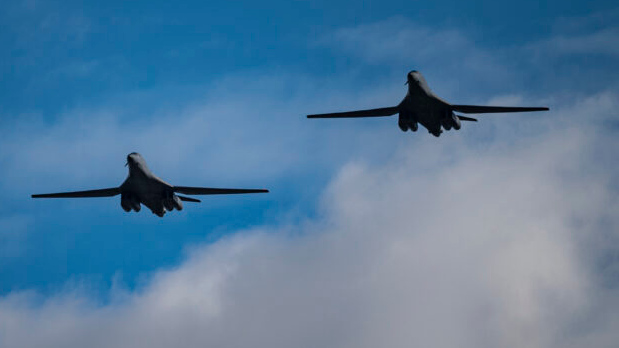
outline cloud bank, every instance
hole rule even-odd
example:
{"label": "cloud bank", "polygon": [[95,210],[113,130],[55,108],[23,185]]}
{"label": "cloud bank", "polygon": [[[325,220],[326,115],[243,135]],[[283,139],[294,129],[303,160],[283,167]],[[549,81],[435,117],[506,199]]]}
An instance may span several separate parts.
{"label": "cloud bank", "polygon": [[[322,195],[319,217],[294,225],[257,228],[230,236],[211,245],[195,247],[179,267],[157,272],[139,291],[125,291],[121,283],[113,290],[111,303],[100,304],[77,286],[47,299],[28,292],[13,293],[0,300],[0,341],[3,347],[183,347],[206,346],[231,347],[400,347],[421,346],[444,347],[570,347],[583,346],[612,347],[619,340],[616,287],[610,281],[617,276],[617,260],[600,264],[619,251],[608,243],[617,239],[616,166],[600,169],[595,163],[611,160],[619,148],[608,133],[595,126],[580,127],[571,121],[544,134],[528,136],[507,147],[496,141],[482,151],[451,137],[439,142],[424,142],[419,149],[401,149],[390,162],[378,167],[354,160],[341,169]],[[584,105],[574,105],[581,113]],[[589,108],[591,115],[600,110]]]}

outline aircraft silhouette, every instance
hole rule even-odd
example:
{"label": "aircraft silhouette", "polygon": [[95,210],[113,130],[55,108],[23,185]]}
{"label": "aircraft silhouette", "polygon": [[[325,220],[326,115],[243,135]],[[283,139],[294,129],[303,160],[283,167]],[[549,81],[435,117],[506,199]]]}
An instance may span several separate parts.
{"label": "aircraft silhouette", "polygon": [[256,193],[265,193],[270,191],[263,189],[235,189],[173,186],[160,179],[151,172],[142,156],[138,153],[134,152],[127,156],[128,176],[120,187],[82,191],[32,195],[31,198],[71,198],[94,197],[107,197],[121,195],[121,207],[127,212],[133,210],[139,213],[142,203],[159,217],[163,217],[166,211],[179,210],[184,209],[181,201],[192,202],[201,202],[197,199],[176,194],[179,193],[193,195],[233,194]]}
{"label": "aircraft silhouette", "polygon": [[458,112],[469,114],[492,113],[547,111],[548,107],[511,107],[464,105],[453,105],[436,96],[431,90],[420,72],[413,70],[407,76],[408,93],[398,106],[356,111],[308,115],[307,118],[342,118],[365,117],[381,117],[399,114],[398,124],[401,130],[405,132],[410,129],[414,132],[418,130],[418,124],[423,125],[432,134],[437,137],[442,133],[442,129],[449,130],[453,128],[458,131],[461,127],[461,121],[477,121],[477,119],[454,114]]}

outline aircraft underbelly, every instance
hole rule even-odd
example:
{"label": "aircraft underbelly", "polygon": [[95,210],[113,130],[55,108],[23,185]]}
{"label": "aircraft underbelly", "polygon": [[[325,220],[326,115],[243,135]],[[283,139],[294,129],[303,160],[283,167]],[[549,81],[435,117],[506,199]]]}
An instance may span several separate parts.
{"label": "aircraft underbelly", "polygon": [[437,119],[435,118],[430,114],[426,113],[423,113],[418,116],[418,122],[430,131],[433,131],[440,130],[440,122],[437,122]]}
{"label": "aircraft underbelly", "polygon": [[428,105],[421,106],[423,107],[418,107],[415,113],[417,117],[417,121],[423,126],[430,131],[438,131],[441,129],[441,125],[440,116],[435,108]]}
{"label": "aircraft underbelly", "polygon": [[165,188],[158,180],[145,177],[139,177],[131,182],[131,190],[137,197],[141,204],[145,205],[148,208],[154,213],[159,213],[164,212],[163,203]]}
{"label": "aircraft underbelly", "polygon": [[163,205],[163,201],[161,197],[158,199],[154,197],[150,197],[147,199],[142,201],[142,203],[152,211],[155,212],[160,212],[164,210]]}
{"label": "aircraft underbelly", "polygon": [[413,110],[413,113],[416,117],[417,122],[423,126],[430,131],[440,131],[441,126],[440,119],[440,111],[434,103],[426,98],[413,98],[411,106]]}

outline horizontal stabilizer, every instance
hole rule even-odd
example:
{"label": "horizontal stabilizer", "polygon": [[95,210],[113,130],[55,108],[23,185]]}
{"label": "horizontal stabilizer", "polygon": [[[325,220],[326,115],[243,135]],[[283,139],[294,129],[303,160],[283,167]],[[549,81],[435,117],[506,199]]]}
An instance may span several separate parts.
{"label": "horizontal stabilizer", "polygon": [[451,105],[452,110],[464,113],[498,113],[521,112],[546,111],[550,109],[546,107],[513,107],[491,106],[462,105]]}
{"label": "horizontal stabilizer", "polygon": [[373,109],[334,113],[318,114],[308,115],[307,118],[343,118],[366,117],[378,117],[391,116],[399,112],[399,106],[391,107]]}
{"label": "horizontal stabilizer", "polygon": [[459,117],[457,118],[463,121],[468,121],[477,122],[478,120],[474,118],[458,115],[455,116]]}
{"label": "horizontal stabilizer", "polygon": [[202,202],[198,199],[193,198],[179,195],[176,196],[182,201],[188,202],[192,202],[199,203]]}
{"label": "horizontal stabilizer", "polygon": [[114,188],[110,188],[93,190],[82,191],[66,192],[61,193],[41,194],[35,194],[30,197],[34,198],[77,198],[100,197],[108,197],[117,195],[121,193],[119,186]]}
{"label": "horizontal stabilizer", "polygon": [[174,186],[172,191],[179,193],[191,195],[205,195],[228,194],[235,194],[258,193],[268,193],[269,191],[265,189],[236,189],[214,188],[194,187]]}

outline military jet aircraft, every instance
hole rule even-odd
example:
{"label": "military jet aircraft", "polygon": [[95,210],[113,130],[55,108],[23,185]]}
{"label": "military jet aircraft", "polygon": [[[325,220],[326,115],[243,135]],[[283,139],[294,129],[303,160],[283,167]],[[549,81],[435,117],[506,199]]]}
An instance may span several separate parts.
{"label": "military jet aircraft", "polygon": [[199,202],[201,200],[176,194],[178,193],[194,195],[233,194],[256,193],[265,193],[270,191],[263,189],[234,189],[174,186],[167,183],[153,174],[148,167],[144,159],[139,153],[133,152],[128,155],[126,165],[129,169],[129,175],[120,187],[82,191],[32,195],[32,198],[70,198],[93,197],[107,197],[121,195],[121,207],[127,212],[133,210],[139,213],[142,203],[159,217],[163,217],[166,211],[179,210],[184,209],[181,201],[190,202]]}
{"label": "military jet aircraft", "polygon": [[423,125],[432,134],[438,138],[442,132],[442,128],[448,130],[453,128],[458,131],[461,127],[461,121],[477,121],[477,119],[455,114],[454,112],[469,114],[492,113],[547,111],[548,107],[511,107],[491,106],[457,105],[451,104],[441,99],[432,92],[424,78],[420,72],[413,70],[407,76],[408,93],[398,106],[356,111],[308,115],[307,118],[342,118],[365,117],[381,117],[399,114],[398,124],[401,130],[405,132],[409,129],[414,132],[418,130],[418,124]]}

